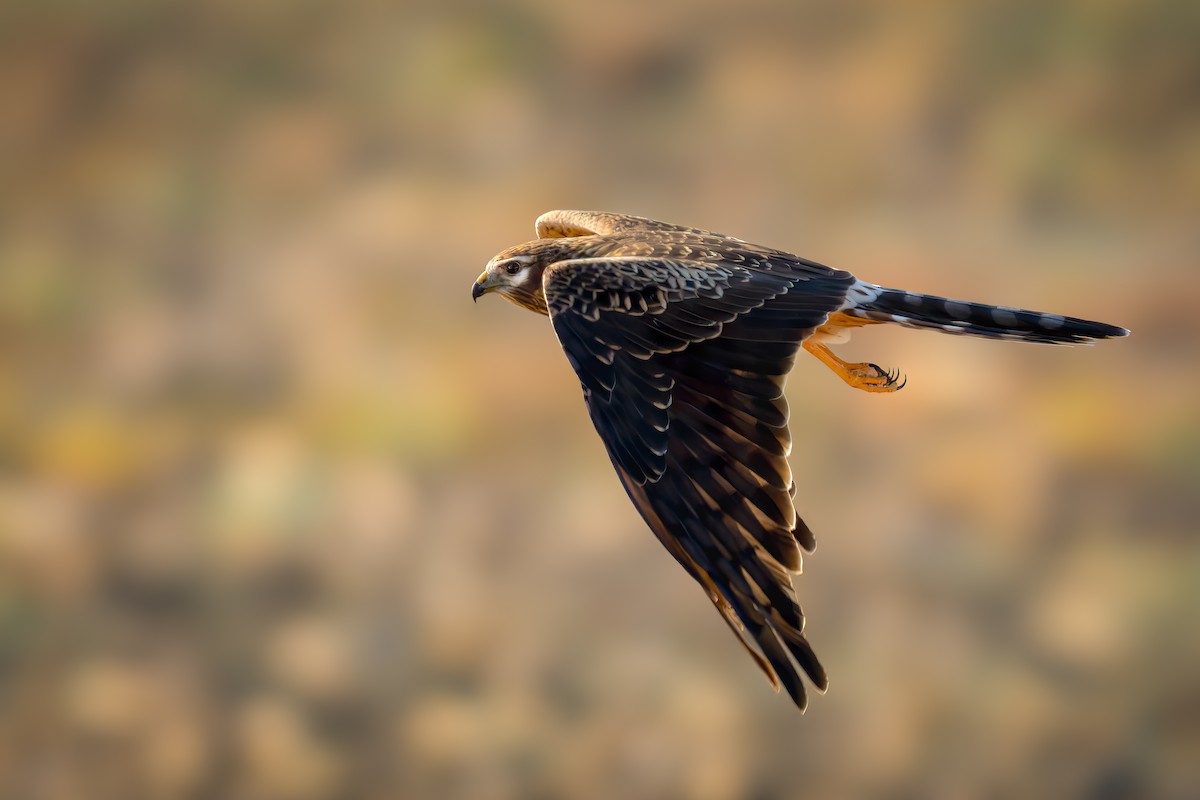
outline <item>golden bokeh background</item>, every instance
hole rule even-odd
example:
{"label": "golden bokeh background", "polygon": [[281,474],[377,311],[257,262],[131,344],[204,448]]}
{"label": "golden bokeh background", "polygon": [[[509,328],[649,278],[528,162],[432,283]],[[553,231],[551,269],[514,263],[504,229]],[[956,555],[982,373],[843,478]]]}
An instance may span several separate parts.
{"label": "golden bokeh background", "polygon": [[[1196,797],[1200,792],[1200,103],[1200,5],[1186,0],[1029,2],[573,2],[458,0],[306,2],[17,2],[0,11],[0,797],[22,798],[379,798]],[[1009,345],[890,328],[861,331],[842,354],[904,369],[910,385],[893,397],[852,392],[812,359],[801,359],[790,383],[799,507],[821,542],[797,585],[832,686],[803,716],[767,686],[698,589],[646,530],[616,482],[547,322],[490,297],[473,307],[468,286],[492,253],[531,236],[534,216],[551,208],[602,208],[706,227],[797,252],[886,285],[1093,318],[1133,328],[1130,339],[1073,349]]]}

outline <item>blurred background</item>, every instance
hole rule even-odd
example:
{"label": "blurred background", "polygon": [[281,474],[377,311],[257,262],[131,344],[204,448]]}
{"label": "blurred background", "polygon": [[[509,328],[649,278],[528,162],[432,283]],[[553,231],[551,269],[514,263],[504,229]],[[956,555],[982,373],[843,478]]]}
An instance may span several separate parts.
{"label": "blurred background", "polygon": [[[0,9],[0,790],[4,798],[378,798],[1195,797],[1200,791],[1200,373],[1197,350],[1200,237],[1200,5],[1182,0],[1087,2],[611,2],[598,6],[541,0],[100,3],[15,1]],[[903,369],[910,384],[894,397],[853,392],[813,359],[801,359],[790,382],[799,509],[820,540],[797,587],[833,685],[803,716],[764,682],[703,595],[646,530],[616,481],[546,320],[491,298],[472,306],[468,286],[494,252],[531,237],[534,216],[551,208],[603,208],[705,227],[793,251],[886,285],[1098,319],[1133,328],[1133,337],[1088,348],[1023,347],[896,329],[863,330],[841,355]]]}

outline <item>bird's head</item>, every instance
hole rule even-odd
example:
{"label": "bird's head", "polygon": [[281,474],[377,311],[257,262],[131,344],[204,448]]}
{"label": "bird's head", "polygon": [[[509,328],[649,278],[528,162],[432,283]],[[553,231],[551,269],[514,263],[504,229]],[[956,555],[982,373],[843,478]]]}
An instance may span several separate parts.
{"label": "bird's head", "polygon": [[474,300],[489,292],[496,292],[515,304],[544,315],[548,314],[542,280],[545,269],[553,263],[575,256],[575,242],[570,239],[539,239],[506,249],[491,259],[483,272],[472,285],[472,296]]}

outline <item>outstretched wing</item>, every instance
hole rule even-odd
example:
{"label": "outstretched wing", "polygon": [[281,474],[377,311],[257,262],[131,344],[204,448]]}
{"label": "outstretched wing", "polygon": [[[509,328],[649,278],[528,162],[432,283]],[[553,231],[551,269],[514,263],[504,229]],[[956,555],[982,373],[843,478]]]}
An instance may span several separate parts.
{"label": "outstretched wing", "polygon": [[536,219],[535,228],[538,238],[561,238],[594,235],[610,235],[635,231],[662,233],[673,232],[736,241],[741,240],[704,230],[667,223],[642,217],[605,212],[570,210],[555,210],[544,213]]}
{"label": "outstretched wing", "polygon": [[749,269],[733,264],[628,257],[572,260],[551,265],[544,275],[545,294],[556,333],[582,384],[590,415],[628,494],[661,542],[702,586],[775,687],[781,682],[803,710],[807,696],[796,663],[819,689],[827,687],[826,675],[803,634],[804,621],[790,577],[801,568],[801,548],[811,551],[816,543],[791,503],[794,486],[786,457],[791,448],[783,386],[800,343],[840,305],[852,279],[847,274],[798,264],[767,270]]}

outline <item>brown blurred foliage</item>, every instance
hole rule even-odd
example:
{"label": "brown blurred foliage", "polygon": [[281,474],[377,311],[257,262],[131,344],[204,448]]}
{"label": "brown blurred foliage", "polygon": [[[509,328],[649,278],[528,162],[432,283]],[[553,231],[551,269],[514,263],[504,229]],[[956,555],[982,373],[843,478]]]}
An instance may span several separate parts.
{"label": "brown blurred foliage", "polygon": [[[1200,793],[1200,373],[1197,356],[1200,237],[1200,6],[1192,2],[697,2],[580,4],[539,1],[16,2],[0,10],[0,796],[13,798],[660,797],[1193,797]],[[493,252],[530,236],[534,215],[554,207],[602,208],[679,221],[786,248],[888,285],[1095,318],[1133,328],[1132,338],[1082,350],[1024,347],[895,330],[864,331],[844,352],[905,369],[910,386],[891,398],[855,393],[803,358],[790,383],[800,507],[821,542],[797,586],[833,686],[803,717],[767,687],[698,590],[647,532],[618,487],[546,321],[496,301],[471,306],[467,286]]]}

